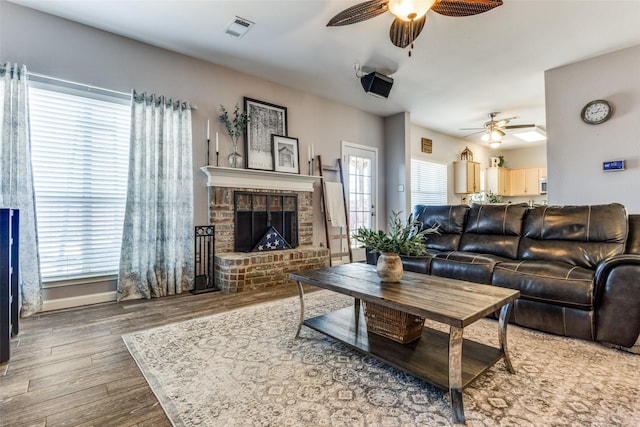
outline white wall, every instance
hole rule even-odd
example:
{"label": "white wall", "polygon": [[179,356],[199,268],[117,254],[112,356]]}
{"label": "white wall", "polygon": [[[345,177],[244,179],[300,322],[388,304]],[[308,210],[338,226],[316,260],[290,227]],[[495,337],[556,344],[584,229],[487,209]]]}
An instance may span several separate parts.
{"label": "white wall", "polygon": [[[421,160],[445,164],[447,165],[448,197],[448,204],[454,204],[467,203],[466,195],[455,194],[453,191],[453,162],[460,159],[461,152],[467,147],[473,152],[473,160],[481,163],[482,171],[489,166],[489,158],[496,154],[488,147],[466,141],[436,132],[414,124],[411,127],[410,145],[411,143],[411,157]],[[432,153],[428,154],[421,151],[421,138],[427,138],[432,140]],[[410,193],[410,184],[407,190]]]}
{"label": "white wall", "polygon": [[546,145],[539,145],[530,147],[518,148],[508,150],[504,150],[492,153],[492,156],[496,157],[503,154],[505,162],[504,167],[513,169],[522,168],[542,168],[547,167],[547,154]]}
{"label": "white wall", "polygon": [[[211,120],[211,132],[220,131],[220,154],[221,166],[225,166],[226,156],[231,150],[231,144],[217,118],[221,103],[231,110],[237,102],[242,108],[243,95],[288,108],[288,134],[300,140],[300,153],[304,159],[302,172],[307,174],[306,157],[308,144],[314,144],[315,153],[322,155],[324,163],[334,163],[340,155],[341,140],[378,148],[380,156],[384,156],[384,121],[381,117],[313,95],[166,50],[145,44],[0,0],[0,62],[15,62],[25,64],[29,71],[76,82],[128,93],[133,89],[151,92],[190,102],[199,108],[193,112],[194,198],[195,224],[208,224],[208,196],[205,175],[198,169],[206,164],[206,120]],[[314,244],[324,241],[318,188],[314,193]],[[63,298],[63,291],[58,287],[55,298]],[[379,188],[383,188],[384,173],[380,173]],[[215,144],[212,150],[211,163],[215,164]],[[383,195],[380,208],[384,209]]]}
{"label": "white wall", "polygon": [[[548,140],[548,158],[549,202],[553,204],[593,204],[619,202],[625,205],[631,213],[640,213],[640,105],[640,45],[547,71],[545,75],[547,132]],[[615,111],[611,120],[599,125],[588,125],[581,121],[580,112],[584,105],[593,99],[605,99],[612,103]],[[622,172],[602,172],[603,161],[626,159],[626,170]]]}

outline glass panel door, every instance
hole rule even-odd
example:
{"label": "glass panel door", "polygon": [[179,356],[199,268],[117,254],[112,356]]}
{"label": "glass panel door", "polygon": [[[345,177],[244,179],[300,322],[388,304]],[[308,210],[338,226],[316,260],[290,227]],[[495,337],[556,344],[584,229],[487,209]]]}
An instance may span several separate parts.
{"label": "glass panel door", "polygon": [[[350,233],[353,234],[359,228],[377,229],[376,213],[377,201],[376,185],[377,175],[377,148],[369,147],[343,142],[342,153],[345,184],[348,199],[349,221]],[[351,239],[354,261],[360,261],[365,259],[365,252],[360,243]]]}

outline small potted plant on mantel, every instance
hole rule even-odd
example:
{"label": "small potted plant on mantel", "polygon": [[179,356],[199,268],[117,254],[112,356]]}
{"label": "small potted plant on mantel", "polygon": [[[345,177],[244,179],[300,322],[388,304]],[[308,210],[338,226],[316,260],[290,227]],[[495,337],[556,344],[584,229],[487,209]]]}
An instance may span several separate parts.
{"label": "small potted plant on mantel", "polygon": [[399,282],[404,274],[400,255],[407,256],[416,256],[423,255],[426,251],[424,243],[428,234],[438,233],[438,226],[423,228],[421,223],[410,215],[405,224],[400,218],[400,212],[393,211],[390,220],[388,234],[381,230],[375,231],[361,227],[357,231],[351,238],[362,243],[371,252],[379,252],[376,270],[382,281],[389,282]]}
{"label": "small potted plant on mantel", "polygon": [[233,144],[233,152],[228,157],[229,165],[234,168],[241,167],[243,159],[241,154],[237,150],[238,141],[240,137],[246,133],[248,123],[251,122],[247,112],[241,112],[239,106],[236,104],[233,115],[233,119],[231,119],[230,115],[223,105],[220,106],[220,111],[219,120],[224,126]]}

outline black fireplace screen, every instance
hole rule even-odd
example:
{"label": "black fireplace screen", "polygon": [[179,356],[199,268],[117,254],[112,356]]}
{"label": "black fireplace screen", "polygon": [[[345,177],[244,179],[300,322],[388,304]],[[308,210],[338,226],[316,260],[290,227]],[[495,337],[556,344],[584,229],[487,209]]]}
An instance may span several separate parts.
{"label": "black fireplace screen", "polygon": [[297,194],[282,194],[234,191],[235,237],[234,250],[238,252],[248,252],[254,250],[255,246],[265,235],[272,225],[292,249],[298,246],[298,205]]}

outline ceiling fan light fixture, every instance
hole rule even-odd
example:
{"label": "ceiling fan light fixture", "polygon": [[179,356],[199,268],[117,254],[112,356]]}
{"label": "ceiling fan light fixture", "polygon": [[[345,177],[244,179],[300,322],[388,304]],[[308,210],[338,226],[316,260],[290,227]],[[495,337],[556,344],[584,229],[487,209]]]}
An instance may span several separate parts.
{"label": "ceiling fan light fixture", "polygon": [[389,0],[388,4],[388,8],[391,13],[401,20],[408,22],[419,19],[425,15],[435,2],[435,0]]}
{"label": "ceiling fan light fixture", "polygon": [[495,129],[491,131],[487,130],[482,136],[481,139],[486,142],[489,141],[500,141],[505,134],[502,130],[498,129]]}

